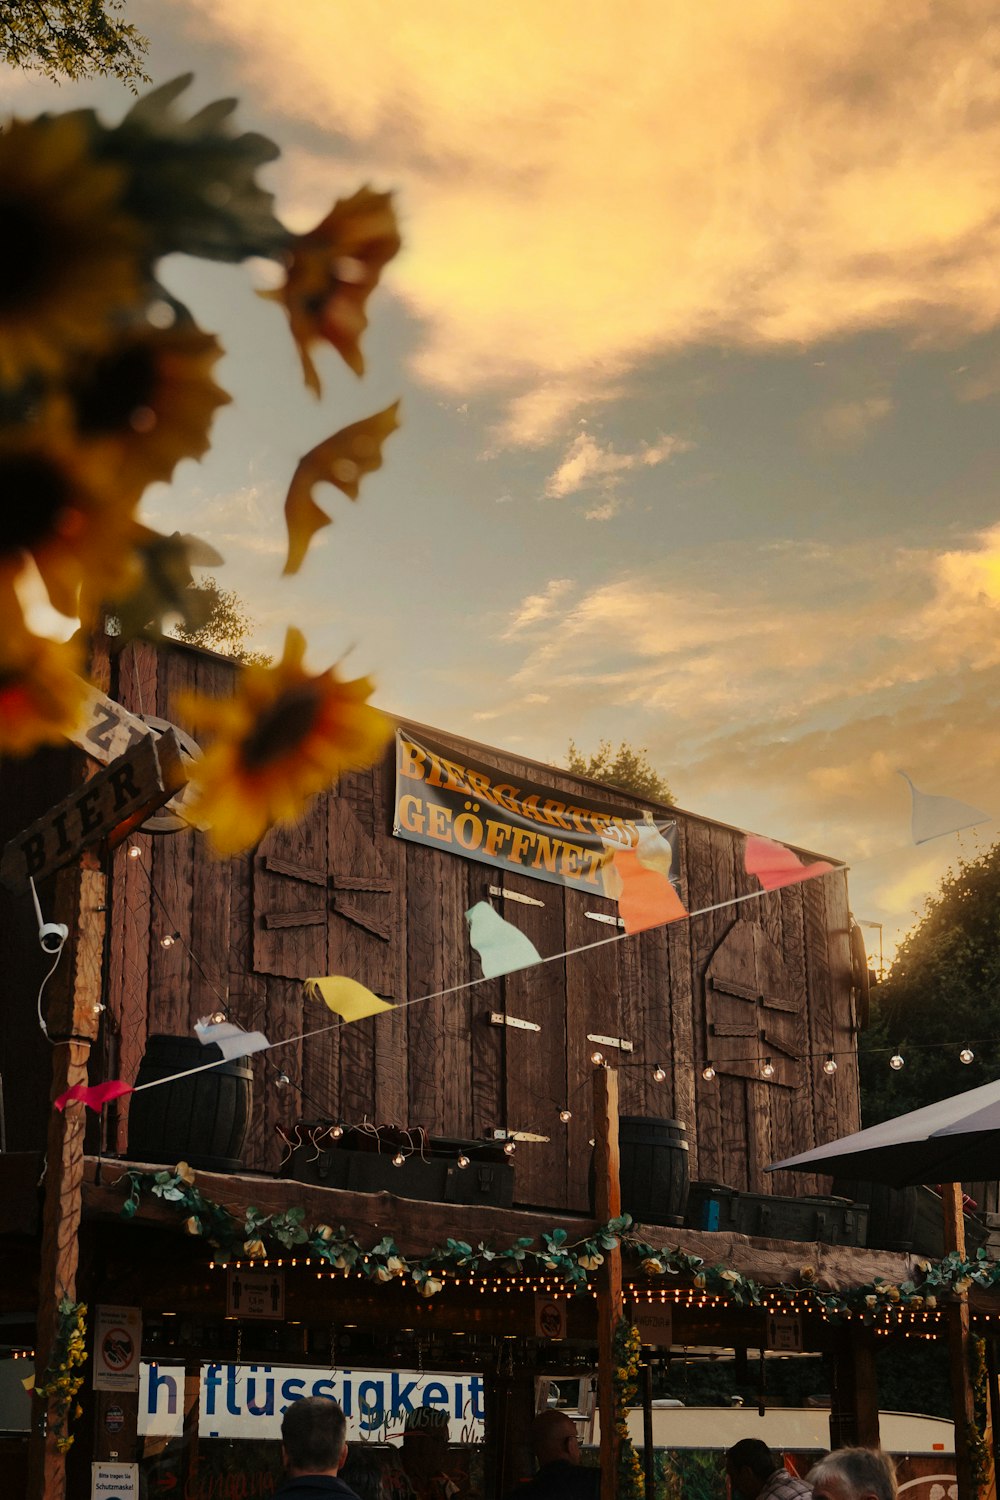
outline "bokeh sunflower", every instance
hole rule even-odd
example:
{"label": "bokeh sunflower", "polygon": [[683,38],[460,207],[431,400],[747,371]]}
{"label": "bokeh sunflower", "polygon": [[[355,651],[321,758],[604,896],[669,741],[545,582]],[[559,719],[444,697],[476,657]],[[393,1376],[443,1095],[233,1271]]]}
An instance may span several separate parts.
{"label": "bokeh sunflower", "polygon": [[366,301],[378,282],[383,268],[399,251],[401,240],[390,194],[378,194],[365,186],[348,199],[339,200],[319,225],[293,242],[288,255],[286,284],[281,288],[260,294],[285,306],[301,360],[306,384],[318,395],[322,387],[310,351],[313,343],[325,341],[334,346],[354,373],[361,375],[365,368],[359,340],[367,326]]}
{"label": "bokeh sunflower", "polygon": [[212,370],[223,351],[215,337],[188,323],[164,329],[146,323],[130,329],[105,351],[87,362],[71,383],[70,391],[80,440],[107,444],[113,457],[118,488],[136,499],[151,481],[169,481],[178,462],[185,458],[200,459],[210,446],[209,434],[215,410],[232,399],[212,380]]}
{"label": "bokeh sunflower", "polygon": [[0,135],[0,383],[13,388],[34,377],[60,375],[73,355],[105,346],[119,318],[138,303],[142,286],[139,225],[119,208],[126,175],[118,166],[96,161],[90,153],[87,128],[78,116],[68,115],[10,124]]}
{"label": "bokeh sunflower", "polygon": [[117,487],[107,465],[107,455],[97,448],[86,451],[80,448],[57,417],[0,434],[0,572],[13,577],[33,558],[54,608],[68,617],[77,616],[81,584],[85,578],[93,591],[108,598],[125,585],[133,558],[135,500]]}
{"label": "bokeh sunflower", "polygon": [[369,678],[341,682],[334,669],[312,676],[303,669],[306,642],[298,629],[288,628],[282,660],[273,667],[249,666],[241,674],[239,691],[232,699],[220,700],[185,694],[177,706],[195,721],[199,735],[206,731],[216,736],[196,768],[197,789],[190,809],[194,820],[205,825],[214,848],[222,856],[235,855],[256,843],[273,823],[298,820],[307,799],[331,785],[343,772],[368,766],[376,760],[392,729],[388,720],[367,702],[374,688]]}
{"label": "bokeh sunflower", "polygon": [[0,754],[28,755],[44,744],[61,743],[81,719],[87,687],[79,673],[81,654],[76,642],[60,643],[36,636],[23,627],[16,625],[0,635]]}

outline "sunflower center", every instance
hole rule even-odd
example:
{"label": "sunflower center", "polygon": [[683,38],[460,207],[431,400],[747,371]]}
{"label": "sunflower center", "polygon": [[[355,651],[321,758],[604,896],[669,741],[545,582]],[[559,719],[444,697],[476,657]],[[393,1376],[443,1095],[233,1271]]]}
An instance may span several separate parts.
{"label": "sunflower center", "polygon": [[53,248],[51,223],[43,219],[34,205],[15,199],[0,202],[0,220],[3,224],[3,233],[0,237],[0,312],[7,313],[23,312],[23,303],[47,282],[51,265]]}
{"label": "sunflower center", "polygon": [[243,758],[246,768],[251,771],[260,770],[301,747],[314,726],[323,700],[313,685],[304,684],[281,695],[275,702],[258,720],[253,731],[243,742]]}
{"label": "sunflower center", "polygon": [[71,504],[72,492],[69,480],[56,464],[41,454],[10,454],[0,460],[0,493],[4,498],[0,523],[0,554],[33,549],[55,532]]}
{"label": "sunflower center", "polygon": [[75,391],[78,422],[82,432],[89,435],[119,431],[130,427],[135,411],[150,407],[156,384],[157,366],[154,350],[140,343],[109,354],[94,365],[89,376]]}

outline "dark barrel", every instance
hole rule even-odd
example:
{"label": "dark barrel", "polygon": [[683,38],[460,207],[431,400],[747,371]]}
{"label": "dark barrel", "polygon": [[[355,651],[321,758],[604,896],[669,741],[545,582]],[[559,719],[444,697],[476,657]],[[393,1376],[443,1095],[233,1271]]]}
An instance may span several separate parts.
{"label": "dark barrel", "polygon": [[688,1146],[684,1125],[676,1121],[657,1118],[622,1116],[619,1123],[619,1148],[622,1209],[640,1223],[681,1226],[684,1222],[689,1188]]}
{"label": "dark barrel", "polygon": [[223,1172],[239,1172],[252,1106],[252,1072],[248,1059],[225,1060],[216,1044],[204,1045],[197,1038],[156,1034],[149,1036],[136,1080],[137,1086],[195,1068],[218,1056],[219,1066],[131,1095],[129,1111],[128,1155],[131,1160],[172,1165],[182,1159],[194,1167]]}
{"label": "dark barrel", "polygon": [[918,1210],[918,1193],[915,1187],[898,1188],[865,1180],[836,1178],[833,1185],[833,1193],[869,1205],[868,1236],[868,1247],[906,1252],[924,1247],[916,1246]]}

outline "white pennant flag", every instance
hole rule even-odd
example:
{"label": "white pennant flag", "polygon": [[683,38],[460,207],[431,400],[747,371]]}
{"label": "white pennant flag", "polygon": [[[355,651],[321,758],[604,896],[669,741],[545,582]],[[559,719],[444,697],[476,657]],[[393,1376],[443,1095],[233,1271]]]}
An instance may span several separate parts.
{"label": "white pennant flag", "polygon": [[911,825],[913,842],[917,845],[991,819],[991,815],[964,802],[948,797],[923,792],[916,787],[908,775],[900,770],[898,774],[905,780],[910,788],[912,799],[912,814]]}

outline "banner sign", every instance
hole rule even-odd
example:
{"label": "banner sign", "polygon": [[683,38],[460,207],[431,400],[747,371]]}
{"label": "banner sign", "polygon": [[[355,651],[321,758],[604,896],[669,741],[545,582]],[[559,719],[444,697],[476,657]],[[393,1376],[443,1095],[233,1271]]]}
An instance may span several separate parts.
{"label": "banner sign", "polygon": [[[407,1413],[425,1404],[448,1412],[451,1442],[481,1443],[484,1431],[484,1399],[482,1375],[470,1373],[364,1370],[213,1362],[200,1365],[199,1438],[279,1440],[283,1412],[296,1400],[308,1396],[328,1396],[339,1403],[347,1419],[347,1440],[400,1440]],[[183,1422],[184,1367],[143,1363],[138,1429],[140,1435],[180,1433]]]}
{"label": "banner sign", "polygon": [[617,900],[620,884],[611,865],[612,855],[637,849],[641,832],[658,840],[657,865],[677,888],[676,825],[670,821],[654,824],[651,817],[598,801],[574,802],[552,788],[509,775],[470,758],[457,759],[459,752],[397,728],[394,834],[403,839],[460,855],[494,867]]}

